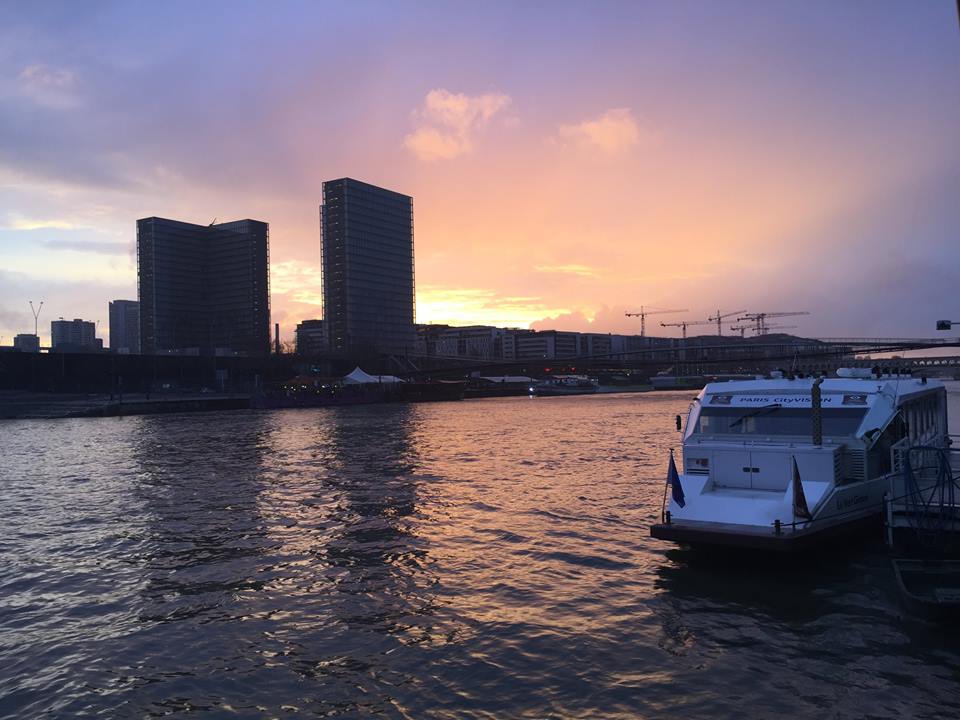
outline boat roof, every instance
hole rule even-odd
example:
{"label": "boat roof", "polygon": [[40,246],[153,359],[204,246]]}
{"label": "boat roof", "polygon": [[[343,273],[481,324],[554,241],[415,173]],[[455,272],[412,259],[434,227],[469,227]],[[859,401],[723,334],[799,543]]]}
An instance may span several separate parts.
{"label": "boat roof", "polygon": [[[760,406],[775,403],[798,407],[811,407],[811,389],[815,380],[811,377],[790,379],[785,377],[709,383],[704,388],[701,395],[704,405]],[[826,378],[820,385],[824,407],[851,407],[872,405],[875,397],[882,394],[894,400],[894,404],[898,405],[914,396],[933,393],[945,387],[939,381],[918,378],[893,376],[876,378]]]}

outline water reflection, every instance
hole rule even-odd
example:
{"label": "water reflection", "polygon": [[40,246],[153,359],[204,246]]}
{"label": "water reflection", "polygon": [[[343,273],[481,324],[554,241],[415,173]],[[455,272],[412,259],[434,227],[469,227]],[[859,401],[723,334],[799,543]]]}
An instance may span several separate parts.
{"label": "water reflection", "polygon": [[258,560],[269,548],[263,541],[265,523],[258,510],[258,496],[262,489],[263,459],[270,452],[265,446],[267,431],[265,415],[246,415],[242,422],[228,424],[192,422],[160,416],[138,418],[135,427],[133,453],[142,469],[137,493],[146,510],[146,551],[137,558],[149,580],[142,592],[144,603],[140,615],[143,622],[166,622],[193,619],[204,622],[231,617],[231,598],[242,591],[261,586],[257,573]]}
{"label": "water reflection", "polygon": [[662,496],[666,457],[678,438],[663,427],[690,402],[687,394],[499,400],[413,406],[364,407],[123,419],[29,426],[5,435],[4,520],[0,536],[0,699],[0,712],[23,716],[374,717],[726,717],[749,710],[759,716],[949,715],[960,711],[956,640],[905,623],[887,591],[886,559],[865,546],[793,566],[745,563],[698,555],[648,537]]}

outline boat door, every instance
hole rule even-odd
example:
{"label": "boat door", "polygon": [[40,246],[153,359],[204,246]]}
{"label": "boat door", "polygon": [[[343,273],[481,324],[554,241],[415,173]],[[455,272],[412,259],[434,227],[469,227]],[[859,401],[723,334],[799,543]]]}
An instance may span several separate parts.
{"label": "boat door", "polygon": [[724,450],[713,452],[713,461],[712,478],[714,486],[723,487],[749,489],[752,487],[751,480],[752,475],[751,454],[748,450]]}
{"label": "boat door", "polygon": [[784,492],[787,487],[791,477],[790,471],[792,467],[789,456],[779,449],[768,451],[759,451],[755,450],[750,453],[751,463],[751,485],[753,489],[777,491]]}
{"label": "boat door", "polygon": [[713,458],[714,467],[712,475],[715,486],[734,488],[784,491],[789,480],[789,458],[780,450],[772,451],[750,450],[715,450]]}

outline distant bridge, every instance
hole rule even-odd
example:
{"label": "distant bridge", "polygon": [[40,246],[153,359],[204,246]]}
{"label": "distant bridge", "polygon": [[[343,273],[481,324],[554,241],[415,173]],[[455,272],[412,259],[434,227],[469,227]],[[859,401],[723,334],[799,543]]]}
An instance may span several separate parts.
{"label": "distant bridge", "polygon": [[[908,371],[927,369],[943,369],[960,368],[960,356],[942,356],[902,357],[886,358],[861,358],[845,359],[841,365],[848,367],[872,368],[878,367],[885,371],[897,369]],[[835,367],[837,362],[823,364],[825,369]],[[805,363],[805,367],[810,367],[811,363]],[[813,363],[813,367],[819,363]]]}
{"label": "distant bridge", "polygon": [[[494,374],[522,369],[553,372],[629,369],[651,371],[673,367],[678,374],[698,374],[716,372],[748,372],[779,367],[807,372],[832,370],[838,367],[866,367],[899,368],[903,371],[926,368],[944,370],[960,366],[960,356],[889,357],[890,355],[939,348],[960,348],[960,339],[924,338],[837,338],[807,339],[788,336],[767,336],[744,342],[716,342],[707,337],[679,340],[674,344],[600,354],[563,357],[530,357],[511,359],[433,355],[427,356],[408,356],[406,370],[418,374],[462,373],[471,370]],[[880,354],[888,357],[865,357]],[[408,365],[418,365],[418,371]]]}

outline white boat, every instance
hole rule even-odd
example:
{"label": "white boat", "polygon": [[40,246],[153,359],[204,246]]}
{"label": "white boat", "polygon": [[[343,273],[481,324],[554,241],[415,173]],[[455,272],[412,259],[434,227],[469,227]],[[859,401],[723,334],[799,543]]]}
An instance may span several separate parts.
{"label": "white boat", "polygon": [[653,537],[690,544],[793,549],[848,530],[862,521],[878,518],[892,478],[906,449],[918,445],[940,447],[948,446],[946,394],[941,382],[904,376],[872,376],[868,370],[840,369],[836,378],[824,379],[780,377],[708,384],[692,403],[683,435],[683,474],[677,474],[665,495],[662,522],[651,527]]}
{"label": "white boat", "polygon": [[532,386],[530,390],[534,395],[543,396],[572,395],[597,393],[600,389],[598,380],[582,375],[554,375],[542,379]]}

